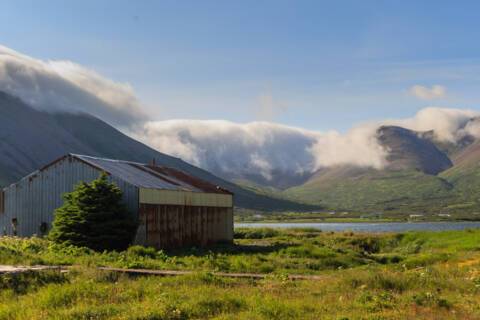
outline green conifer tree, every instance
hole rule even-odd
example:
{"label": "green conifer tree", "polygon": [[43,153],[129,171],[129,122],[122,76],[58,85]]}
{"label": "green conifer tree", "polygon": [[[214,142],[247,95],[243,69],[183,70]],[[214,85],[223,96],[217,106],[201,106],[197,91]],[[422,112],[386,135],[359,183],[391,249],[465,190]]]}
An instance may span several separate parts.
{"label": "green conifer tree", "polygon": [[75,191],[64,194],[64,205],[56,210],[52,229],[49,234],[49,238],[55,242],[79,246],[87,247],[97,251],[110,250],[122,250],[128,247],[133,239],[136,229],[136,222],[132,215],[128,212],[127,208],[122,202],[122,192],[115,184],[108,182],[108,177],[106,173],[102,173],[100,177],[90,183],[83,182],[76,186]]}

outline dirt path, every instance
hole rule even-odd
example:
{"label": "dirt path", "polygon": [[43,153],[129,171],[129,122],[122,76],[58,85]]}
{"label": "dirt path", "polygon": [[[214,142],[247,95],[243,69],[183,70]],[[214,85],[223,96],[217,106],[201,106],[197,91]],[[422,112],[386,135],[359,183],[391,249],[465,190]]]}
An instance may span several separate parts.
{"label": "dirt path", "polygon": [[28,272],[32,271],[36,271],[55,270],[61,271],[65,270],[65,268],[58,266],[22,266],[4,265],[0,265],[0,274],[11,274]]}
{"label": "dirt path", "polygon": [[[169,276],[176,276],[189,275],[197,273],[196,271],[172,270],[135,269],[114,268],[108,267],[97,267],[98,270],[123,273],[137,275]],[[72,267],[66,266],[24,266],[0,265],[0,274],[14,274],[28,272],[35,272],[49,270],[56,270],[60,272],[67,272]],[[250,273],[237,273],[215,272],[210,273],[220,277],[234,278],[257,279],[264,279],[273,275],[270,274]],[[312,275],[302,275],[293,274],[284,276],[289,279],[294,280],[320,280],[325,278],[324,276]]]}
{"label": "dirt path", "polygon": [[[169,276],[177,276],[195,274],[195,271],[169,270],[162,270],[140,269],[126,269],[120,268],[100,267],[97,269],[106,271],[140,275],[146,275]],[[211,274],[221,277],[236,278],[264,279],[273,275],[269,274],[249,273],[237,273],[215,272],[211,272]],[[289,279],[294,280],[320,280],[325,278],[324,276],[312,275],[296,275],[292,274],[290,275],[286,275]]]}

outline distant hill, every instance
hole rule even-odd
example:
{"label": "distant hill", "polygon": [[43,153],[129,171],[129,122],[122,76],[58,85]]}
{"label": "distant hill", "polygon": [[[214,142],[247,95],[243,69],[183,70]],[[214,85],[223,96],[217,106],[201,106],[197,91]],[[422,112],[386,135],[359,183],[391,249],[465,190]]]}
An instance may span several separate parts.
{"label": "distant hill", "polygon": [[377,130],[378,140],[382,146],[388,150],[389,154],[387,158],[388,164],[386,169],[395,171],[402,170],[417,170],[427,174],[435,175],[453,166],[453,164],[445,152],[443,152],[429,139],[423,137],[421,133],[395,126],[382,126]]}
{"label": "distant hill", "polygon": [[480,141],[474,141],[469,144],[452,155],[452,159],[454,163],[453,167],[439,174],[439,176],[451,182],[454,186],[455,202],[450,204],[450,208],[457,210],[461,210],[465,212],[480,212]]}
{"label": "distant hill", "polygon": [[480,162],[480,141],[473,141],[462,148],[458,150],[452,155],[452,159],[456,167],[469,167],[474,166]]}
{"label": "distant hill", "polygon": [[387,166],[381,170],[369,169],[350,166],[340,166],[320,169],[306,183],[286,190],[283,194],[294,199],[322,205],[335,210],[348,210],[364,212],[421,213],[480,212],[480,151],[480,141],[474,141],[468,135],[457,145],[436,142],[431,132],[415,132],[404,128],[392,126],[384,126],[377,129],[379,143],[389,151]]}
{"label": "distant hill", "polygon": [[131,138],[99,119],[87,114],[59,113],[49,113],[35,110],[20,100],[0,91],[0,185],[4,186],[13,182],[67,153],[74,153],[147,163],[155,159],[157,164],[176,168],[225,188],[235,193],[235,205],[243,208],[273,210],[299,210],[309,209],[313,207],[289,201],[259,194],[236,185],[179,159],[159,152]]}
{"label": "distant hill", "polygon": [[[447,204],[451,199],[452,184],[448,180],[432,175],[428,175],[416,170],[383,171],[370,169],[358,174],[337,179],[332,178],[331,172],[321,175],[321,179],[315,178],[303,185],[286,190],[284,194],[294,199],[322,205],[333,210],[342,210],[366,212],[394,212],[405,213],[435,211],[443,204]],[[340,170],[344,172],[351,170],[337,167],[334,171]]]}

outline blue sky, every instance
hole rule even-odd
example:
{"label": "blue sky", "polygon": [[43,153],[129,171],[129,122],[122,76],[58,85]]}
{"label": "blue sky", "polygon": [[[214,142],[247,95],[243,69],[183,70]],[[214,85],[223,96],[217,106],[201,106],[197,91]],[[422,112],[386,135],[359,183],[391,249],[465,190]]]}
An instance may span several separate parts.
{"label": "blue sky", "polygon": [[[16,1],[0,1],[0,43],[18,51],[37,58],[70,60],[94,69],[117,81],[130,83],[155,119],[223,119],[239,122],[266,120],[317,130],[339,129],[344,130],[359,122],[375,119],[409,117],[422,107],[433,106],[480,109],[480,43],[478,39],[480,2],[476,1],[311,1],[39,1]],[[409,91],[415,85],[430,87],[435,84],[444,87],[445,93],[433,99],[420,99]]]}

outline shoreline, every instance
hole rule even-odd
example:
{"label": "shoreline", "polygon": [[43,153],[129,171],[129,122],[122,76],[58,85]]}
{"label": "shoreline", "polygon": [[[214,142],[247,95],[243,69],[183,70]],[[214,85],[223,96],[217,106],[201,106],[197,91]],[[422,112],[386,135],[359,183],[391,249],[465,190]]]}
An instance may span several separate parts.
{"label": "shoreline", "polygon": [[393,233],[416,232],[429,232],[456,231],[472,229],[480,229],[480,221],[435,221],[433,222],[421,221],[385,222],[329,222],[313,223],[309,222],[305,223],[294,222],[280,223],[257,222],[251,223],[235,223],[234,230],[249,229],[285,229],[305,229],[320,230],[326,232],[346,232],[369,233]]}
{"label": "shoreline", "polygon": [[386,220],[348,220],[344,221],[334,220],[336,221],[328,220],[297,220],[294,219],[290,220],[272,220],[250,221],[235,221],[234,224],[366,224],[371,223],[380,224],[403,223],[462,223],[480,223],[480,220],[464,220],[460,219],[456,220]]}

